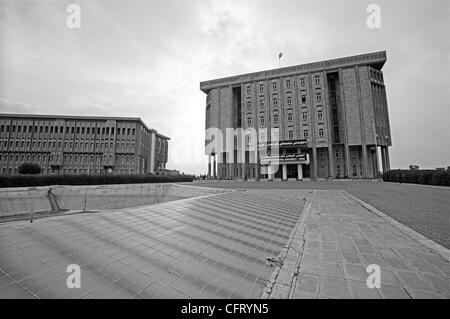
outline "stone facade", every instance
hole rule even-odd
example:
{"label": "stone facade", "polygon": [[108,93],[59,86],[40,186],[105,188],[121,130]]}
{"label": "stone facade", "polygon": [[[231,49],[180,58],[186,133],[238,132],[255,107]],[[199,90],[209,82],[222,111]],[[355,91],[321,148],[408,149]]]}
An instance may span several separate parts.
{"label": "stone facade", "polygon": [[19,165],[26,162],[40,164],[43,174],[59,173],[64,174],[99,174],[107,172],[118,174],[129,174],[152,173],[161,168],[165,168],[168,157],[168,144],[169,138],[146,126],[140,118],[104,117],[37,115],[9,114],[0,114],[0,174],[8,175],[16,173]]}
{"label": "stone facade", "polygon": [[[224,134],[219,137],[224,149],[206,147],[206,153],[209,157],[208,175],[212,178],[234,179],[287,178],[300,177],[321,178],[376,178],[379,171],[389,170],[389,156],[388,147],[392,146],[386,96],[382,68],[387,59],[385,51],[373,53],[223,78],[200,83],[200,88],[206,95],[206,130],[216,128]],[[280,154],[308,154],[307,161],[291,161],[280,163],[283,168],[273,173],[261,163],[260,132],[254,142],[258,147],[255,152],[249,152],[225,134],[227,128],[246,131],[254,129],[258,132],[267,129],[267,140],[292,141],[300,141],[296,149],[280,147]],[[205,145],[210,146],[213,140],[207,135]],[[380,157],[382,164],[378,163]]]}

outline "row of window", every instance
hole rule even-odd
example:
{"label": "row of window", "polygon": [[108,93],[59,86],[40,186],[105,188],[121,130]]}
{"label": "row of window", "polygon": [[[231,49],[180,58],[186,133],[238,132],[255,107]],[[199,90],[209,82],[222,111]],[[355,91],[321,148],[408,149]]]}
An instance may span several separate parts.
{"label": "row of window", "polygon": [[[322,96],[321,92],[317,92],[316,95],[316,101],[317,103],[321,103],[322,101]],[[301,96],[301,100],[302,104],[306,104],[307,98],[306,94],[302,94]],[[247,101],[247,110],[248,112],[252,110],[252,103],[251,101]],[[290,106],[292,105],[292,98],[293,97],[289,96],[286,99],[287,105]],[[278,105],[278,98],[273,98],[272,101],[274,107],[277,107]],[[266,106],[265,105],[265,101],[264,100],[260,100],[259,102],[259,106],[262,107]]]}
{"label": "row of window", "polygon": [[[317,118],[318,120],[322,120],[323,118],[323,112],[324,111],[321,110],[317,111]],[[274,124],[278,124],[279,122],[279,116],[278,114],[274,114],[273,117],[273,122]],[[308,119],[308,112],[302,112],[302,119],[303,121],[307,121]],[[287,116],[287,121],[289,122],[293,122],[293,114],[291,113],[290,112]],[[264,116],[260,116],[260,125],[263,126],[265,125],[265,118]],[[252,126],[252,118],[248,118],[247,120],[247,124],[248,126]]]}
{"label": "row of window", "polygon": [[[318,131],[318,135],[319,139],[323,139],[324,137],[324,130],[323,128],[319,128]],[[302,134],[304,139],[308,139],[309,137],[309,131],[310,130],[306,129],[302,131]],[[272,139],[275,140],[279,140],[279,132],[273,132],[272,135]],[[288,134],[288,139],[294,139],[294,131],[289,131]],[[260,136],[261,140],[266,140],[266,137],[264,133],[260,133],[262,134]],[[251,140],[251,135],[247,135],[247,142],[250,143],[251,143],[252,139]]]}
{"label": "row of window", "polygon": [[[109,162],[112,162],[114,156],[102,156],[84,155],[86,156],[80,155],[65,155],[62,157],[59,155],[46,155],[26,154],[28,155],[22,154],[19,157],[19,154],[9,154],[9,161],[13,161],[18,162],[19,160],[22,162],[27,161],[31,161],[41,163],[47,163],[47,159],[50,162],[60,162],[61,158],[63,158],[64,162],[77,164],[100,163],[105,163],[109,158]],[[116,156],[116,164],[123,164],[134,163],[135,157],[133,156]],[[8,161],[8,155],[0,154],[0,161],[5,160],[3,161]]]}
{"label": "row of window", "polygon": [[[23,132],[24,133],[31,132],[38,133],[49,133],[51,134],[64,133],[64,126],[34,126],[34,130],[32,125],[29,126],[25,125],[24,126],[18,125],[0,125],[0,133],[6,132],[19,133]],[[68,133],[75,134],[91,134],[114,135],[114,127],[96,127],[98,128],[92,127],[69,127],[65,126],[65,133]],[[117,135],[136,135],[136,128],[117,128]]]}
{"label": "row of window", "polygon": [[[50,149],[56,149],[56,145],[60,149],[62,146],[62,142],[55,143],[57,141],[49,142],[34,142],[27,141],[25,145],[25,141],[9,141],[9,145],[11,149],[15,145],[16,148],[24,148],[26,144],[26,148],[35,148],[36,146],[40,149],[47,149],[47,147]],[[72,149],[75,145],[75,149],[88,150],[94,148],[94,143],[81,143],[65,142],[64,145],[65,149]],[[114,143],[95,143],[95,149],[114,149]],[[134,149],[134,143],[130,143],[124,144],[116,143],[116,149]],[[8,141],[4,141],[2,146],[6,149],[8,146]]]}
{"label": "row of window", "polygon": [[[320,77],[321,76],[315,76],[315,80],[314,80],[316,85],[320,85],[321,82]],[[291,89],[291,80],[287,80],[285,81],[286,89]],[[305,80],[306,79],[302,78],[300,80],[300,87],[302,87],[302,88],[306,86]],[[257,86],[259,87],[259,91],[260,93],[264,92],[264,84],[261,83]],[[275,91],[277,90],[277,81],[273,81],[272,84],[272,90]],[[250,95],[251,93],[251,85],[247,85],[246,90],[247,88],[247,94]]]}

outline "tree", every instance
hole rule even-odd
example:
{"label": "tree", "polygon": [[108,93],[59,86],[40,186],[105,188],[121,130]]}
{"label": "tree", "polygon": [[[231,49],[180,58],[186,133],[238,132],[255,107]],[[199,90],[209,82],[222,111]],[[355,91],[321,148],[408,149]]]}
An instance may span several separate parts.
{"label": "tree", "polygon": [[41,168],[38,164],[30,163],[22,163],[18,168],[18,173],[21,174],[40,174],[41,170]]}

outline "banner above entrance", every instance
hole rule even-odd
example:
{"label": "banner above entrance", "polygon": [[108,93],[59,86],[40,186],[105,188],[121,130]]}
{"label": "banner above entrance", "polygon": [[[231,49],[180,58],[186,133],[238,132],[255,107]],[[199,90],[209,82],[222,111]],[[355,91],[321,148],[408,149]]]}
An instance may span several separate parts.
{"label": "banner above entrance", "polygon": [[301,163],[308,164],[309,162],[309,158],[308,154],[304,153],[299,153],[301,154],[291,154],[279,155],[263,156],[259,159],[262,165],[266,164],[275,163],[293,163],[293,162],[297,163]]}
{"label": "banner above entrance", "polygon": [[297,146],[306,145],[307,144],[307,140],[305,139],[298,139],[294,140],[286,140],[275,142],[264,142],[258,143],[258,147],[274,146],[285,147],[293,147]]}

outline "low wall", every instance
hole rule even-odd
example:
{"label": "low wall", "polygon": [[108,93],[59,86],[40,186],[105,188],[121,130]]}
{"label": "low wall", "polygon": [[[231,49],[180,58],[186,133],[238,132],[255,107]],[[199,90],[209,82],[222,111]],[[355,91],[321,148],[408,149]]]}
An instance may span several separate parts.
{"label": "low wall", "polygon": [[49,186],[25,188],[6,188],[0,189],[0,217],[39,212],[48,212],[52,210],[48,195],[49,189],[54,194],[61,209],[87,211],[106,209],[113,209],[147,205],[175,200],[195,197],[226,192],[227,190],[164,183],[162,184],[127,184],[105,185],[75,186]]}

